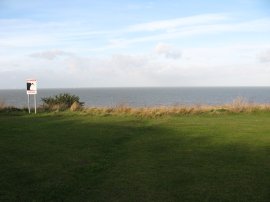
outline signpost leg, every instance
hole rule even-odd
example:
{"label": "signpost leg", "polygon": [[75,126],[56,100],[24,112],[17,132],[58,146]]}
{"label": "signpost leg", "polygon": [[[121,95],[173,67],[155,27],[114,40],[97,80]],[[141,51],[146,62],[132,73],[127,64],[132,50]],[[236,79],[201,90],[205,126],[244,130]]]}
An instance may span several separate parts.
{"label": "signpost leg", "polygon": [[34,98],[35,110],[35,115],[37,110],[35,109],[37,108],[36,103],[36,95],[35,93]]}
{"label": "signpost leg", "polygon": [[28,111],[30,115],[30,95],[28,93]]}

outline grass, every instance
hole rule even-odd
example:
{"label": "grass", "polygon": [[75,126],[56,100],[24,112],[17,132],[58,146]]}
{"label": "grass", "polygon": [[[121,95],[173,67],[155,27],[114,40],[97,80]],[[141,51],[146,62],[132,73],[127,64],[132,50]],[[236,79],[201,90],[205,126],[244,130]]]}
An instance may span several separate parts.
{"label": "grass", "polygon": [[130,115],[94,115],[83,112],[44,113],[35,115],[29,115],[23,112],[5,113],[0,113],[0,201],[197,201],[259,201],[264,202],[270,199],[270,112],[266,112],[210,114],[171,116],[164,116],[156,119]]}

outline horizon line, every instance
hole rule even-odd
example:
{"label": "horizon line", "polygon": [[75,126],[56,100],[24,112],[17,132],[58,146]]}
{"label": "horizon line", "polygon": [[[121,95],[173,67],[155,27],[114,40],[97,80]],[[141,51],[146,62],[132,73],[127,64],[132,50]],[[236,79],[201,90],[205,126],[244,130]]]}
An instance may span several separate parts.
{"label": "horizon line", "polygon": [[[254,86],[242,86],[238,85],[240,86],[108,86],[90,87],[47,87],[37,88],[37,90],[47,90],[54,89],[89,89],[114,88],[259,88],[257,87],[265,88],[270,87],[270,86]],[[0,88],[0,90],[27,90],[24,88]]]}

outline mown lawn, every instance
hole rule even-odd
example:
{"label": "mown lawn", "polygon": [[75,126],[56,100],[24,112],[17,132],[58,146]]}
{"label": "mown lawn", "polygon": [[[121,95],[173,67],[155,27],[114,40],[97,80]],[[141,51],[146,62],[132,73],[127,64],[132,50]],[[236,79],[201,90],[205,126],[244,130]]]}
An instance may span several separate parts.
{"label": "mown lawn", "polygon": [[270,113],[207,115],[194,115],[174,117],[166,117],[153,119],[128,116],[97,116],[75,113],[63,113],[31,115],[20,113],[2,114],[0,116],[0,201],[165,201],[259,201],[263,202],[270,201]]}

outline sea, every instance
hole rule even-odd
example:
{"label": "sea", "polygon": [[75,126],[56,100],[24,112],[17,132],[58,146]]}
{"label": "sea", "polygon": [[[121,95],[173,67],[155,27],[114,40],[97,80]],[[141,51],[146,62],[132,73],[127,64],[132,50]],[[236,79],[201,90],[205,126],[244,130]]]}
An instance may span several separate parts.
{"label": "sea", "polygon": [[[237,98],[240,97],[251,103],[270,103],[270,87],[138,87],[126,87],[122,88],[77,88],[55,89],[38,89],[37,100],[38,105],[42,104],[41,98],[52,96],[62,93],[69,93],[80,97],[80,101],[84,102],[86,107],[110,107],[122,105],[126,105],[134,107],[164,106],[177,105],[201,105],[205,104],[210,105],[218,105],[230,103]],[[27,95],[25,89],[0,89],[0,103],[17,107],[23,107],[27,106]],[[30,101],[33,103],[34,96],[30,96]]]}

